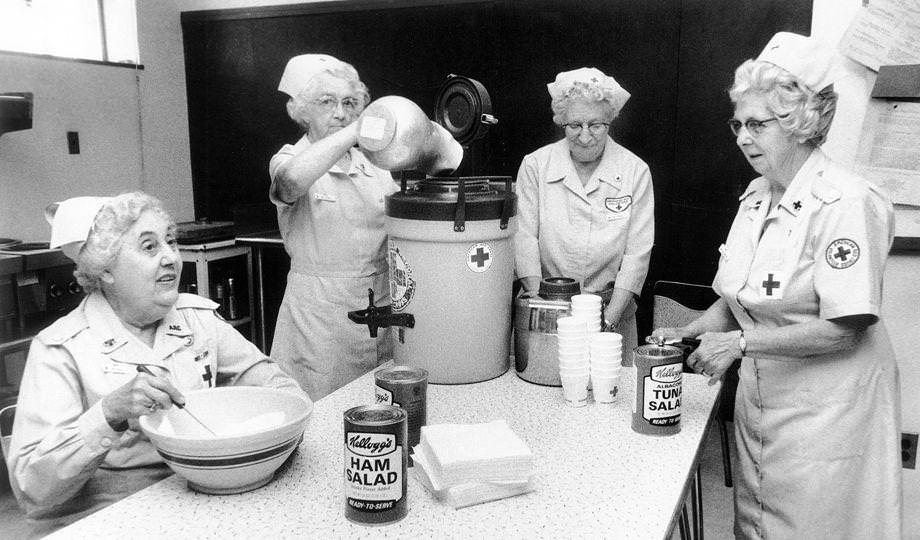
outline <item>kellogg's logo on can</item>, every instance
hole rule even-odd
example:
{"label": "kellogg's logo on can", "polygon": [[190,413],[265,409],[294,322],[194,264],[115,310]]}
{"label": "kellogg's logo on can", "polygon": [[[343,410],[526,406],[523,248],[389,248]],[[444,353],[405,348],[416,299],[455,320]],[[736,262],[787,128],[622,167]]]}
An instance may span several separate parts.
{"label": "kellogg's logo on can", "polygon": [[349,520],[364,524],[371,523],[376,524],[394,522],[405,516],[407,512],[407,481],[406,477],[408,453],[406,448],[407,436],[407,416],[405,410],[389,405],[370,405],[352,408],[346,411],[344,419],[344,487],[346,498],[346,516]]}

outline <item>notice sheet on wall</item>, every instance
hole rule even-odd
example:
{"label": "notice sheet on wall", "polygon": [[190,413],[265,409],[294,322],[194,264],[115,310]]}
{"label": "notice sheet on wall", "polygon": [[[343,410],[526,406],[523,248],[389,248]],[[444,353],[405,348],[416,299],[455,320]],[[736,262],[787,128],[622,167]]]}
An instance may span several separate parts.
{"label": "notice sheet on wall", "polygon": [[915,0],[870,0],[867,6],[858,10],[838,46],[842,54],[876,71],[883,65],[911,64],[920,63],[920,3]]}
{"label": "notice sheet on wall", "polygon": [[860,142],[857,165],[862,175],[886,191],[893,203],[920,206],[920,123],[920,102],[879,100],[873,99],[869,104],[863,127],[863,136]]}

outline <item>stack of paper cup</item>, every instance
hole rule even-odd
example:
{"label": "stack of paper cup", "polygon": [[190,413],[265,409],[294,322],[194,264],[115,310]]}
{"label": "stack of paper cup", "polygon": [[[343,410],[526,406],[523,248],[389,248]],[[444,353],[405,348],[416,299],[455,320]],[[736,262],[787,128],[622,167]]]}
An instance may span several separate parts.
{"label": "stack of paper cup", "polygon": [[589,350],[590,366],[590,376],[595,401],[599,403],[613,403],[619,391],[621,377],[622,335],[612,332],[603,332],[590,335],[590,346]]}
{"label": "stack of paper cup", "polygon": [[558,355],[560,375],[566,404],[575,407],[581,407],[587,405],[587,390],[590,377],[589,362],[589,342],[587,338],[588,334],[584,323],[581,319],[574,317],[562,317],[557,320]]}
{"label": "stack of paper cup", "polygon": [[593,294],[580,294],[571,296],[571,316],[583,320],[588,333],[601,332],[602,320],[602,302],[600,296]]}

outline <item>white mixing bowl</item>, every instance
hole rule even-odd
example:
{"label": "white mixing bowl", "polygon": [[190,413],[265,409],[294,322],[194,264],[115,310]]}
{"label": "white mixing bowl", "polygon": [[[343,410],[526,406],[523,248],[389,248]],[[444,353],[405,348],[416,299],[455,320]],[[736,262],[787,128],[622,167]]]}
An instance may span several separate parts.
{"label": "white mixing bowl", "polygon": [[275,472],[299,444],[313,406],[308,400],[285,390],[261,387],[240,386],[213,388],[186,393],[186,408],[218,435],[211,435],[184,411],[177,407],[139,418],[139,423],[166,463],[173,471],[186,479],[190,488],[204,493],[219,494],[240,493],[261,487],[272,480]]}

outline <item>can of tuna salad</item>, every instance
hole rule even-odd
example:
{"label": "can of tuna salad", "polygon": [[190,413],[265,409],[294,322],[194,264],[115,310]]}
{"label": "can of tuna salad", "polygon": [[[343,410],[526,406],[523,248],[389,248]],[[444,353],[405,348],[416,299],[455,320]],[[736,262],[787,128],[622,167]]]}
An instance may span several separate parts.
{"label": "can of tuna salad", "polygon": [[377,525],[395,522],[405,517],[408,511],[407,496],[407,469],[408,465],[407,430],[407,413],[404,409],[389,405],[365,405],[351,408],[344,413],[344,486],[346,498],[345,517],[352,522],[367,525]]}
{"label": "can of tuna salad", "polygon": [[410,453],[415,446],[420,443],[420,428],[426,424],[427,418],[427,410],[426,406],[428,373],[426,369],[410,366],[395,366],[378,370],[375,374],[375,396],[377,404],[385,404],[398,406],[406,410],[408,416],[407,420],[408,428],[408,441]]}

